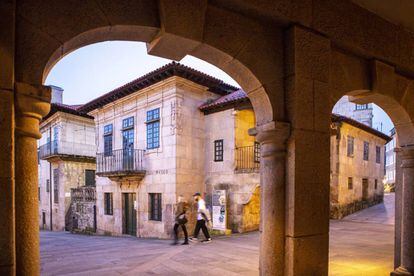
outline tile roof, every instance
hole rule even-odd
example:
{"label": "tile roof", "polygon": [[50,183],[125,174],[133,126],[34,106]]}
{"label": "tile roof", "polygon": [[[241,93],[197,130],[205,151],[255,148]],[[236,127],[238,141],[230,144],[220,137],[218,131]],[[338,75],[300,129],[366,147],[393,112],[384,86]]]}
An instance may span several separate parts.
{"label": "tile roof", "polygon": [[348,117],[333,113],[332,112],[331,118],[332,122],[344,122],[370,133],[379,137],[387,141],[388,142],[392,140],[392,137],[389,136],[371,127]]}
{"label": "tile roof", "polygon": [[70,105],[59,103],[52,103],[50,112],[42,119],[45,120],[46,120],[57,112],[61,112],[70,114],[74,115],[79,116],[90,119],[94,119],[95,118],[79,110],[83,105]]}
{"label": "tile roof", "polygon": [[238,88],[223,82],[223,81],[201,72],[176,62],[172,62],[134,80],[111,91],[87,103],[77,110],[87,113],[114,101],[122,98],[135,92],[173,76],[178,76],[189,80],[193,82],[207,87],[209,91],[221,95],[226,95],[238,89]]}
{"label": "tile roof", "polygon": [[247,95],[242,89],[239,89],[227,95],[222,96],[215,100],[211,101],[209,101],[200,106],[199,109],[204,112],[209,112],[214,110],[218,108],[228,107],[228,106],[243,102],[249,102]]}

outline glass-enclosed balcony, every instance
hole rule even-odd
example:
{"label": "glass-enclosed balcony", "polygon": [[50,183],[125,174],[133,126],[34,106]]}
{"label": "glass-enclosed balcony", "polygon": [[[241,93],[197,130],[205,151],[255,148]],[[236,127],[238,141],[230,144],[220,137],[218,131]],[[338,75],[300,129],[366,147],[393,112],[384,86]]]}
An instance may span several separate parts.
{"label": "glass-enclosed balcony", "polygon": [[68,159],[80,159],[95,160],[96,156],[96,152],[95,145],[93,145],[82,143],[78,143],[63,141],[51,141],[39,147],[38,152],[39,158],[43,160],[47,160],[55,158]]}

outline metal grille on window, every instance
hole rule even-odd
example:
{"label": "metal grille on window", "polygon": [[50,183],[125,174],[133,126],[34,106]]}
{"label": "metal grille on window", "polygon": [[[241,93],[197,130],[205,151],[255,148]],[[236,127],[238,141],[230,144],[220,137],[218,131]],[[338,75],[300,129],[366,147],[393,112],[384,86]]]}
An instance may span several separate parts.
{"label": "metal grille on window", "polygon": [[113,213],[113,198],[112,193],[104,193],[104,207],[105,215],[112,215]]}
{"label": "metal grille on window", "polygon": [[160,127],[160,110],[159,108],[147,111],[147,118],[146,122],[147,126],[147,149],[150,149],[159,148],[160,144],[159,145]]}
{"label": "metal grille on window", "polygon": [[149,218],[150,220],[161,221],[162,219],[162,200],[161,193],[149,193]]}
{"label": "metal grille on window", "polygon": [[214,141],[214,161],[218,162],[219,161],[223,161],[223,154],[224,150],[223,145],[223,140],[218,140]]}
{"label": "metal grille on window", "polygon": [[260,143],[256,142],[254,144],[254,162],[256,163],[260,163]]}

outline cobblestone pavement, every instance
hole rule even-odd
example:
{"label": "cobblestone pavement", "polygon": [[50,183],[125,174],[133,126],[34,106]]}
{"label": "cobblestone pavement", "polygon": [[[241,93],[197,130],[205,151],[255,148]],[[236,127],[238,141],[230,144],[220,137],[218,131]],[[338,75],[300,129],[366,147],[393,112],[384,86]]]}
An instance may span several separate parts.
{"label": "cobblestone pavement", "polygon": [[[138,239],[130,237],[110,237],[75,235],[60,232],[41,232],[41,251],[42,275],[201,275],[258,275],[258,248],[259,236],[257,232],[248,234],[234,235],[230,237],[216,237],[211,244],[194,243],[188,246],[170,246],[171,241],[150,239]],[[330,240],[330,275],[388,275],[392,269],[393,249],[393,195],[386,195],[384,204],[373,207],[350,216],[341,221],[331,221]]]}

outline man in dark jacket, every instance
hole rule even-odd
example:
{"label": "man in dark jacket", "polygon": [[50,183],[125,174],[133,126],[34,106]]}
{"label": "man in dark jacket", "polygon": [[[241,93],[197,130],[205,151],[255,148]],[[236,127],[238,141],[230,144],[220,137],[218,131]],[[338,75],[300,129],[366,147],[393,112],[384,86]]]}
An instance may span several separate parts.
{"label": "man in dark jacket", "polygon": [[182,229],[185,236],[185,239],[183,245],[189,244],[188,241],[188,233],[185,225],[188,221],[186,217],[186,213],[189,207],[188,203],[184,200],[183,196],[179,195],[178,200],[176,207],[175,214],[174,236],[174,245],[178,244],[178,229],[180,225]]}

